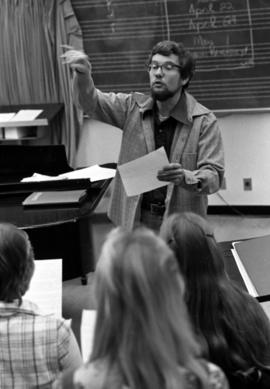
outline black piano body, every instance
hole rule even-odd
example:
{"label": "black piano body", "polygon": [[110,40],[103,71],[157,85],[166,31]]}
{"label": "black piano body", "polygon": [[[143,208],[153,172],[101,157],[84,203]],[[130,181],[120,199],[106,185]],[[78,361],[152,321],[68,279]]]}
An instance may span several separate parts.
{"label": "black piano body", "polygon": [[[81,179],[29,182],[21,182],[21,178],[32,176],[35,172],[46,175],[55,176],[73,170],[69,165],[66,156],[64,145],[36,145],[32,146],[24,145],[0,145],[0,222],[10,222],[25,230],[28,234],[33,246],[36,259],[63,258],[63,280],[81,277],[83,283],[87,282],[87,273],[94,270],[94,254],[92,232],[92,217],[95,209],[107,188],[111,180],[104,180],[93,183],[88,179]],[[24,208],[22,202],[31,192],[60,190],[64,191],[84,188],[88,194],[82,203],[73,205],[59,205],[44,207]]]}

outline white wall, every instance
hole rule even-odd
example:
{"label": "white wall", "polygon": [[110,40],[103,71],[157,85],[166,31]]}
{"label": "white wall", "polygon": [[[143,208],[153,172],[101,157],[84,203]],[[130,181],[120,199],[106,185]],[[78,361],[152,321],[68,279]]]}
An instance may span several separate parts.
{"label": "white wall", "polygon": [[[224,142],[226,170],[225,174],[226,180],[226,189],[219,192],[226,202],[232,205],[270,205],[270,113],[251,113],[247,114],[236,114],[226,115],[218,118]],[[83,127],[79,146],[76,167],[82,167],[98,163],[115,162],[117,161],[121,139],[121,131],[114,127],[96,121],[86,120]],[[209,197],[209,205],[225,205],[223,201],[218,194],[214,194]],[[243,186],[243,178],[252,178],[252,191],[244,191]]]}
{"label": "white wall", "polygon": [[[219,192],[222,197],[230,204],[235,205],[270,205],[270,113],[251,113],[247,114],[233,114],[218,118],[224,142],[226,171],[225,170],[226,184],[226,189]],[[216,193],[209,197],[209,204],[214,205],[224,205],[224,203]],[[246,191],[243,188],[243,178],[252,178],[252,191]]]}
{"label": "white wall", "polygon": [[99,164],[113,162],[117,162],[119,153],[122,135],[122,131],[116,127],[111,126],[109,125],[95,120],[85,119],[83,125],[76,158],[75,165],[77,168]]}

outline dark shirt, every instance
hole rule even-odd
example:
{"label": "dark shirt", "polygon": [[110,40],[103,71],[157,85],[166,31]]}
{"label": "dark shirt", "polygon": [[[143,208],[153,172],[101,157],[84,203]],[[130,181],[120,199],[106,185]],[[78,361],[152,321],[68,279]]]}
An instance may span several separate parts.
{"label": "dark shirt", "polygon": [[[170,155],[170,151],[172,143],[176,125],[176,121],[173,117],[169,117],[169,118],[161,122],[158,116],[157,110],[155,108],[154,115],[154,128],[155,150],[163,146],[164,146],[168,159]],[[144,209],[149,209],[150,205],[148,204],[152,203],[164,205],[167,190],[167,186],[163,186],[165,187],[158,188],[152,191],[147,192],[143,194],[142,207]]]}

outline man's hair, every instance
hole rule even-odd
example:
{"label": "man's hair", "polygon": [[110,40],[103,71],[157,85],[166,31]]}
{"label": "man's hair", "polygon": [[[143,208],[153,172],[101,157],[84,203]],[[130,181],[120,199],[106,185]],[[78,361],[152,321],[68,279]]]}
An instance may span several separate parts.
{"label": "man's hair", "polygon": [[159,54],[165,56],[169,56],[172,54],[178,56],[179,61],[181,76],[183,79],[188,78],[188,82],[182,87],[187,89],[189,83],[193,76],[195,71],[195,59],[190,51],[187,50],[182,43],[178,43],[174,41],[165,40],[159,42],[153,47],[148,60],[148,64],[150,64],[154,55]]}
{"label": "man's hair", "polygon": [[0,301],[7,302],[11,302],[17,298],[21,304],[22,297],[27,290],[34,270],[34,257],[32,247],[25,231],[22,230],[11,224],[5,223],[0,223]]}
{"label": "man's hair", "polygon": [[196,361],[199,351],[198,344],[194,339],[183,299],[184,285],[173,253],[163,240],[146,228],[142,228],[129,232],[119,228],[112,231],[103,246],[96,270],[97,318],[93,350],[91,361],[103,359],[107,360],[119,367],[126,385],[133,388],[164,388],[164,382],[168,382],[173,379],[180,384],[183,378],[176,372],[180,365],[189,368],[195,373],[203,385],[205,377]]}
{"label": "man's hair", "polygon": [[222,253],[216,241],[209,223],[203,217],[191,212],[171,214],[163,223],[161,227],[161,235],[174,251],[186,285],[186,302],[196,332],[204,342],[209,353],[209,359],[218,365],[227,373],[239,370],[246,370],[253,366],[268,366],[270,362],[270,353],[269,349],[270,337],[270,323],[259,303],[252,297],[243,291],[228,277]]}

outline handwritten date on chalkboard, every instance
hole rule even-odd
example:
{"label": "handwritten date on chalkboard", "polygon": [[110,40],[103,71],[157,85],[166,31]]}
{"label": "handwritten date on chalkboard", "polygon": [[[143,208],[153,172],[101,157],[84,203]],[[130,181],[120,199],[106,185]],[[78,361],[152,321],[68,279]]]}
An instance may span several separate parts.
{"label": "handwritten date on chalkboard", "polygon": [[127,92],[134,91],[148,92],[148,76],[145,65],[152,46],[160,40],[169,39],[181,42],[195,54],[197,64],[195,76],[190,85],[189,90],[199,101],[214,110],[251,109],[270,107],[270,0],[166,0],[72,0],[72,4],[82,29],[85,49],[91,60],[96,85],[103,91]]}

